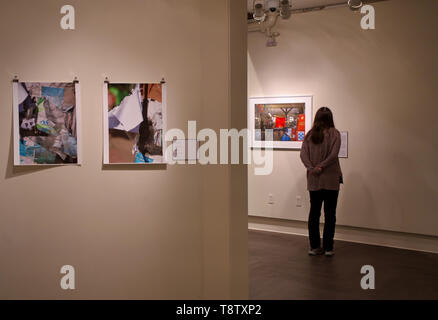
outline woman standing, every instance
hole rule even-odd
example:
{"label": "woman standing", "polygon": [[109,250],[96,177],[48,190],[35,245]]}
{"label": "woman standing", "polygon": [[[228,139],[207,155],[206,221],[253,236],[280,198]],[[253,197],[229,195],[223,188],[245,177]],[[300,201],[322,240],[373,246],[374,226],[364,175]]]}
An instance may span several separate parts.
{"label": "woman standing", "polygon": [[[304,140],[300,155],[303,163],[307,170],[307,183],[310,196],[310,201],[311,205],[308,224],[310,245],[309,255],[319,255],[325,253],[326,257],[334,255],[334,238],[336,219],[336,210],[339,191],[342,180],[342,174],[339,162],[338,156],[341,144],[340,132],[334,127],[333,115],[330,109],[326,107],[322,107],[317,112],[315,118],[313,127],[306,136]],[[325,221],[323,239],[323,248],[321,248],[320,232],[319,228],[322,204],[324,204]]]}

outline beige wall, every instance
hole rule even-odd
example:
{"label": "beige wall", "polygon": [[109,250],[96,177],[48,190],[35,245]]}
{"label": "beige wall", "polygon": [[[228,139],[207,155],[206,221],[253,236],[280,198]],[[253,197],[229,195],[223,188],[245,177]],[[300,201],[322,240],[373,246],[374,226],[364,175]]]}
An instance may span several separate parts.
{"label": "beige wall", "polygon": [[[203,166],[202,187],[202,194],[204,233],[204,253],[205,269],[204,280],[205,296],[211,299],[248,299],[247,229],[248,225],[247,206],[247,165],[227,165]],[[201,24],[203,45],[201,49],[202,69],[202,127],[214,129],[217,133],[221,129],[242,128],[246,127],[247,80],[247,45],[246,2],[242,0],[229,0],[227,7],[222,6],[225,1],[211,0],[201,0],[202,13]],[[231,27],[231,34],[224,30],[223,25],[229,23]],[[229,275],[222,271],[227,270]]]}
{"label": "beige wall", "polygon": [[[187,120],[202,121],[207,118],[205,108],[216,86],[205,82],[207,74],[216,74],[225,89],[215,93],[224,118],[218,125],[227,127],[231,123],[229,86],[230,22],[238,17],[230,15],[229,1],[172,0],[130,1],[107,0],[69,1],[76,8],[76,31],[64,31],[59,28],[61,0],[40,1],[20,0],[4,2],[0,21],[2,45],[0,55],[0,131],[0,143],[4,151],[0,156],[0,168],[3,173],[0,179],[0,298],[27,298],[135,299],[231,297],[235,291],[243,298],[248,293],[244,282],[237,287],[216,288],[218,278],[230,284],[234,267],[242,269],[241,265],[232,265],[230,242],[236,241],[244,248],[245,237],[233,238],[230,231],[235,219],[227,206],[213,215],[208,212],[207,176],[216,174],[214,167],[187,166],[163,166],[143,168],[119,167],[102,167],[102,144],[101,87],[105,75],[115,82],[157,81],[164,76],[168,84],[168,128],[186,128]],[[82,99],[83,165],[79,167],[35,168],[14,168],[11,137],[12,109],[11,79],[16,74],[22,81],[70,81],[76,76],[80,79]],[[77,274],[76,291],[61,291],[59,268],[66,264],[74,265]],[[222,180],[212,201],[218,203],[229,198],[228,191],[231,183],[247,182],[224,168],[230,174]],[[215,34],[224,46],[213,56],[205,56]],[[208,255],[212,242],[219,249],[220,256]],[[238,32],[245,34],[247,29],[243,28]],[[240,217],[245,216],[246,210],[240,212]],[[246,234],[245,224],[241,231]]]}
{"label": "beige wall", "polygon": [[[336,126],[339,130],[348,131],[350,138],[349,159],[341,159],[345,183],[341,191],[338,214],[338,224],[343,225],[433,235],[438,235],[438,221],[436,196],[438,192],[438,137],[436,133],[438,113],[436,102],[438,98],[437,84],[438,74],[438,43],[436,39],[438,2],[425,0],[418,1],[394,0],[374,4],[376,12],[376,30],[365,31],[360,28],[361,15],[350,12],[347,8],[328,9],[318,12],[295,15],[288,21],[280,21],[278,30],[281,34],[277,48],[265,48],[265,36],[258,33],[250,33],[248,41],[249,75],[249,97],[309,94],[314,96],[314,113],[320,106],[329,106],[334,112]],[[276,151],[274,158],[274,172],[269,176],[255,176],[249,167],[249,214],[296,220],[306,220],[309,209],[304,170],[297,151]],[[296,195],[305,196],[303,208],[296,207]],[[274,205],[267,205],[269,192],[273,194]]]}
{"label": "beige wall", "polygon": [[[248,170],[247,165],[240,164],[231,166],[231,175],[230,186],[228,191],[230,195],[230,211],[231,221],[230,225],[231,275],[231,298],[236,299],[248,298],[248,236],[246,230],[248,227],[248,205],[247,201],[248,197]],[[230,0],[230,24],[231,28],[230,43],[231,48],[230,53],[230,71],[229,75],[230,83],[230,103],[229,128],[243,129],[247,127],[247,33],[247,5],[246,1],[238,1]],[[243,160],[243,144],[240,150],[240,156]],[[240,30],[245,30],[245,32],[240,32]]]}

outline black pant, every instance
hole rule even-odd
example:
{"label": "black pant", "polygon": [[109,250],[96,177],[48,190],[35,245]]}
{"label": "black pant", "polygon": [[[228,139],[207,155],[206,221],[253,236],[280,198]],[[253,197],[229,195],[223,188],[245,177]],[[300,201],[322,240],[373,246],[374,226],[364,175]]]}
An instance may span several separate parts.
{"label": "black pant", "polygon": [[319,248],[321,244],[319,226],[320,224],[321,208],[324,202],[324,209],[325,219],[323,239],[323,248],[327,251],[333,250],[334,238],[336,219],[336,211],[339,192],[338,190],[324,190],[310,191],[310,201],[311,205],[308,224],[310,245],[312,250]]}

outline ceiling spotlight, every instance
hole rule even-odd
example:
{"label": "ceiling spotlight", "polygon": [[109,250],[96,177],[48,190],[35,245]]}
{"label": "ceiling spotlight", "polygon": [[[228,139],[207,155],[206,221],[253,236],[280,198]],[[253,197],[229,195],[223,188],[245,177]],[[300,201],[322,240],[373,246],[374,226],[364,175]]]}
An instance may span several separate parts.
{"label": "ceiling spotlight", "polygon": [[265,19],[266,15],[264,11],[263,3],[259,2],[254,4],[254,12],[253,16],[254,20],[258,21],[262,21]]}
{"label": "ceiling spotlight", "polygon": [[291,14],[291,12],[289,0],[281,0],[280,5],[280,14],[281,18],[286,19],[290,18]]}
{"label": "ceiling spotlight", "polygon": [[358,10],[363,6],[363,2],[360,0],[348,0],[348,4],[349,8],[353,11],[357,11]]}

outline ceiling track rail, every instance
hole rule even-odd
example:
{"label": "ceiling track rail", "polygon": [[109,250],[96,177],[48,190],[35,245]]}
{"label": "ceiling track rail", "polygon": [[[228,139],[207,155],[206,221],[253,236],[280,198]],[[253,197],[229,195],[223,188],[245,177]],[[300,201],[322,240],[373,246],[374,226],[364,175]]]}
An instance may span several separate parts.
{"label": "ceiling track rail", "polygon": [[[324,9],[328,9],[333,8],[348,6],[348,1],[342,1],[342,2],[326,5],[317,6],[305,8],[295,9],[294,10],[291,6],[291,14],[298,14],[311,12],[316,11],[320,11]],[[252,13],[248,12],[248,23],[250,24],[255,23],[259,23],[253,17]],[[379,2],[388,1],[390,0],[362,0],[363,4],[369,4]]]}

